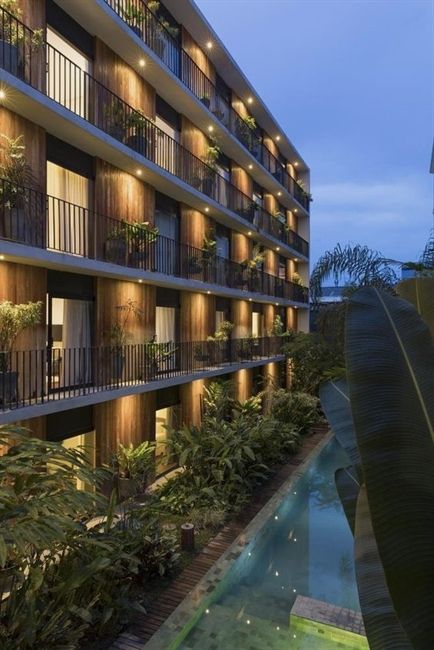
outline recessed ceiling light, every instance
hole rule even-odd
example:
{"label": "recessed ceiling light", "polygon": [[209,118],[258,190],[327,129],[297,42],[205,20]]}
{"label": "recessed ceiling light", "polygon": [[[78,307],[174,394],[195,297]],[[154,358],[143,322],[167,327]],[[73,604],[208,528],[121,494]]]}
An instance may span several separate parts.
{"label": "recessed ceiling light", "polygon": [[277,135],[276,137],[276,141],[280,141],[281,138],[280,135]]}
{"label": "recessed ceiling light", "polygon": [[142,171],[141,169],[137,169],[136,172],[137,175],[140,176],[142,175]]}
{"label": "recessed ceiling light", "polygon": [[145,58],[144,60],[143,58],[139,60],[139,66],[141,67],[145,67],[146,63]]}
{"label": "recessed ceiling light", "polygon": [[294,262],[298,262],[298,258],[294,258]]}
{"label": "recessed ceiling light", "polygon": [[247,236],[249,236],[253,235],[252,234],[251,230],[250,232],[249,230],[247,234],[249,235]]}
{"label": "recessed ceiling light", "polygon": [[210,289],[209,291],[208,289],[207,294],[210,295],[211,293]]}
{"label": "recessed ceiling light", "polygon": [[251,169],[249,170],[253,169],[253,164],[249,164],[248,167],[248,169]]}
{"label": "recessed ceiling light", "polygon": [[247,103],[250,104],[254,103],[253,102],[253,98],[251,97],[250,97],[247,99]]}
{"label": "recessed ceiling light", "polygon": [[275,305],[278,306],[280,304],[276,302]]}
{"label": "recessed ceiling light", "polygon": [[278,193],[277,191],[277,196],[279,196],[279,198],[282,194],[282,193],[280,190]]}
{"label": "recessed ceiling light", "polygon": [[138,280],[139,283],[143,283],[143,280],[141,279]]}
{"label": "recessed ceiling light", "polygon": [[276,251],[279,251],[280,249],[280,248],[278,245],[276,248]]}
{"label": "recessed ceiling light", "polygon": [[209,207],[205,207],[205,212],[208,213],[210,209]]}
{"label": "recessed ceiling light", "polygon": [[300,164],[298,163],[300,162],[296,161],[294,162],[294,166],[298,166]]}
{"label": "recessed ceiling light", "polygon": [[295,207],[294,212],[297,213],[298,211],[297,207],[296,209]]}
{"label": "recessed ceiling light", "polygon": [[0,90],[0,101],[2,101],[6,99],[6,94],[5,90],[1,89]]}
{"label": "recessed ceiling light", "polygon": [[214,127],[213,125],[209,125],[208,128],[208,132],[212,132],[214,131]]}
{"label": "recessed ceiling light", "polygon": [[206,44],[207,49],[210,49],[208,50],[212,49],[213,45],[212,41],[208,41]]}
{"label": "recessed ceiling light", "polygon": [[252,302],[252,298],[249,298],[249,301]]}
{"label": "recessed ceiling light", "polygon": [[0,255],[0,260],[4,260],[5,258],[5,256],[4,255]]}

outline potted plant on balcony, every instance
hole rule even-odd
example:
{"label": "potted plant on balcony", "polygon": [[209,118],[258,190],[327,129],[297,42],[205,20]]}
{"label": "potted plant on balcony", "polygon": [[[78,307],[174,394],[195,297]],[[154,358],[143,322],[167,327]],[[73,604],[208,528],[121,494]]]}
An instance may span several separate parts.
{"label": "potted plant on balcony", "polygon": [[213,343],[217,345],[207,346],[206,352],[201,345],[196,346],[195,353],[195,359],[199,361],[210,361],[210,363],[214,363],[219,357],[225,346],[219,344],[226,344],[235,325],[229,321],[225,320],[218,325],[213,336],[207,336],[207,342],[211,344]]}
{"label": "potted plant on balcony", "polygon": [[171,358],[175,354],[178,349],[172,341],[164,343],[157,342],[157,338],[155,334],[152,338],[145,342],[144,346],[145,368],[145,379],[152,379],[159,371],[161,366]]}
{"label": "potted plant on balcony", "polygon": [[0,134],[3,143],[0,143],[0,150],[2,154],[2,161],[0,165],[0,175],[4,182],[0,184],[0,203],[4,227],[4,237],[23,243],[33,243],[33,231],[38,222],[36,218],[37,214],[33,214],[33,221],[30,220],[29,211],[33,193],[31,188],[36,188],[37,182],[27,161],[23,134],[15,138],[10,138],[4,134]]}
{"label": "potted plant on balcony", "polygon": [[256,341],[257,337],[251,335],[247,338],[243,339],[238,343],[237,350],[237,355],[241,361],[251,359],[253,358]]}
{"label": "potted plant on balcony", "polygon": [[119,314],[117,321],[112,325],[107,334],[110,346],[109,349],[111,364],[111,376],[117,383],[122,378],[125,362],[125,347],[131,335],[127,328],[130,319],[134,317],[140,320],[143,314],[138,306],[136,301],[130,298],[124,304],[117,307]]}
{"label": "potted plant on balcony", "polygon": [[140,9],[132,2],[127,4],[126,8],[122,10],[122,16],[125,21],[134,32],[141,38],[143,37],[143,24],[145,20],[145,13]]}
{"label": "potted plant on balcony", "polygon": [[118,264],[126,265],[127,253],[127,231],[128,223],[124,221],[120,221],[119,224],[114,227],[108,232],[105,244],[105,255],[108,261]]}
{"label": "potted plant on balcony", "polygon": [[124,142],[127,128],[127,108],[123,101],[115,96],[111,96],[109,102],[105,104],[104,109],[105,125],[105,129],[107,133],[120,142]]}
{"label": "potted plant on balcony", "polygon": [[[244,260],[242,263],[247,272],[248,282],[252,285],[258,280],[260,271],[263,263],[265,259],[265,251],[259,244],[255,244],[252,249],[252,254],[251,259]],[[252,289],[256,288],[253,285]]]}
{"label": "potted plant on balcony", "polygon": [[217,242],[212,231],[209,236],[205,235],[203,239],[202,246],[202,267],[209,275],[211,270],[215,269],[216,256],[217,252]]}
{"label": "potted plant on balcony", "polygon": [[127,446],[120,444],[115,456],[115,465],[117,469],[117,480],[119,500],[123,500],[144,492],[154,469],[155,447],[155,443],[144,441],[136,447],[131,443]]}
{"label": "potted plant on balcony", "polygon": [[[16,0],[0,0],[0,9],[7,13],[0,12],[0,66],[15,76],[22,76],[24,69],[24,58],[25,54],[29,54],[40,47],[44,41],[43,29],[37,29],[32,32],[30,30],[26,34],[26,29],[21,22],[22,18],[22,11]],[[7,14],[11,14],[11,19]]]}
{"label": "potted plant on balcony", "polygon": [[127,224],[126,232],[128,237],[129,253],[129,263],[134,267],[143,267],[145,261],[151,250],[151,245],[154,244],[157,239],[159,231],[158,227],[150,225],[149,222],[132,222]]}
{"label": "potted plant on balcony", "polygon": [[126,119],[126,127],[131,134],[126,139],[126,144],[134,150],[146,157],[148,150],[147,128],[149,120],[144,116],[142,112],[136,110],[129,113]]}
{"label": "potted plant on balcony", "polygon": [[14,304],[9,301],[0,301],[0,400],[3,405],[8,404],[18,399],[18,371],[12,369],[12,361],[11,354],[16,340],[19,334],[25,330],[39,324],[42,312],[42,302],[29,302],[26,304]]}

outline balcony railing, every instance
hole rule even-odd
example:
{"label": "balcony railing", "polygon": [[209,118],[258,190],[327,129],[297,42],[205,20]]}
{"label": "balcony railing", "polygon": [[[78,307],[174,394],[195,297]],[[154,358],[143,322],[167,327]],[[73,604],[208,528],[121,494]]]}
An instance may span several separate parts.
{"label": "balcony railing", "polygon": [[246,266],[223,258],[205,249],[199,249],[160,235],[152,235],[136,222],[131,223],[105,216],[90,210],[32,189],[17,185],[0,178],[0,238],[40,248],[156,273],[204,282],[304,303],[308,301],[307,289],[296,284],[264,272],[260,269],[249,270]]}
{"label": "balcony railing", "polygon": [[[310,201],[308,196],[296,179],[292,177],[281,163],[263,143],[259,129],[250,127],[240,114],[225,100],[211,81],[170,33],[165,26],[147,6],[143,0],[104,0],[113,10],[143,41],[187,87],[248,150],[266,170],[270,172],[283,187],[309,212]],[[130,20],[132,6],[135,10],[135,20]]]}
{"label": "balcony railing", "polygon": [[296,246],[296,251],[306,256],[308,244],[271,214],[255,204],[252,200],[213,169],[161,130],[149,119],[121,99],[49,44],[35,39],[35,33],[4,10],[0,10],[0,41],[0,66],[23,81],[40,91],[64,107],[95,126],[166,171],[175,176],[240,217],[257,229],[269,234],[289,246]]}
{"label": "balcony railing", "polygon": [[152,382],[221,369],[230,371],[231,367],[237,364],[271,359],[282,354],[283,337],[266,337],[262,338],[248,338],[225,341],[174,342],[164,343],[150,342],[136,345],[30,350],[0,354],[0,412],[27,406],[62,400],[104,391],[145,385]]}

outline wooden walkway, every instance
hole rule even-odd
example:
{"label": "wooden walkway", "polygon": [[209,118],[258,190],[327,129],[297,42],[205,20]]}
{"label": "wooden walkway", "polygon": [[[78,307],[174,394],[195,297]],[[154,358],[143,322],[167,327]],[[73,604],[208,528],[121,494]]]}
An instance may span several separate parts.
{"label": "wooden walkway", "polygon": [[[148,614],[136,613],[134,622],[127,631],[118,638],[111,647],[112,650],[136,650],[143,649],[145,644],[153,635],[226,550],[228,549],[238,536],[281,486],[329,431],[328,425],[318,425],[312,429],[311,433],[304,438],[302,448],[265,483],[260,486],[254,493],[251,500],[237,517],[230,521],[222,529],[167,588],[148,609]],[[134,637],[139,638],[139,643]]]}

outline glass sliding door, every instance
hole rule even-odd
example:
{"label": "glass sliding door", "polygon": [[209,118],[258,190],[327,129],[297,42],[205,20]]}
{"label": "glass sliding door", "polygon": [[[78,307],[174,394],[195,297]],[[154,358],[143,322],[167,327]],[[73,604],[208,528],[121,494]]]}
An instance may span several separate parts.
{"label": "glass sliding door", "polygon": [[90,256],[89,245],[89,208],[92,204],[93,184],[91,180],[70,170],[48,161],[47,166],[47,192],[49,196],[48,205],[48,247],[54,250],[81,256]]}

